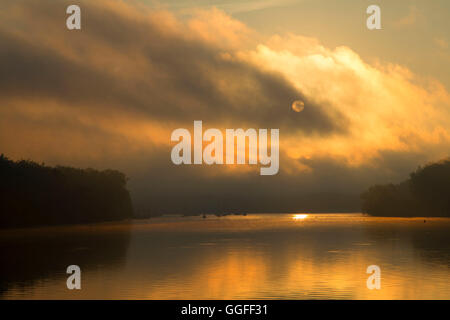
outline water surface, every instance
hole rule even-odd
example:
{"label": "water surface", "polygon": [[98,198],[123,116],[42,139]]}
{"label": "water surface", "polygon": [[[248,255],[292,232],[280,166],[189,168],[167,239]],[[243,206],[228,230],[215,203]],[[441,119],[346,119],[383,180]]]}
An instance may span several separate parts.
{"label": "water surface", "polygon": [[[128,222],[4,231],[0,232],[0,249],[2,260],[0,271],[0,296],[4,299],[263,299],[450,299],[450,219],[442,218],[401,218],[383,218],[369,217],[358,214],[312,214],[301,216],[290,214],[268,215],[256,215],[216,217],[164,217]],[[66,286],[66,267],[72,264],[79,265],[82,271],[82,290],[68,290]],[[381,269],[381,290],[369,290],[366,285],[368,265],[378,265]]]}

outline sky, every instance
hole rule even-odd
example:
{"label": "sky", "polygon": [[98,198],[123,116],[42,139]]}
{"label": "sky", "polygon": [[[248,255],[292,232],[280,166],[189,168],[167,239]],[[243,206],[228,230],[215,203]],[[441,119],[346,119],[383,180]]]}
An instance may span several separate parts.
{"label": "sky", "polygon": [[[97,1],[5,0],[0,5],[0,151],[14,160],[30,159],[52,165],[119,169],[127,174],[132,195],[136,203],[164,207],[178,197],[180,206],[200,208],[203,202],[233,204],[237,209],[269,205],[275,208],[302,196],[317,193],[358,194],[373,183],[399,182],[418,166],[447,157],[450,144],[449,1],[311,1],[307,0],[255,1]],[[276,176],[259,176],[259,167],[246,165],[175,165],[169,160],[172,147],[171,132],[179,127],[193,130],[193,120],[202,120],[204,128],[278,128],[280,132],[280,169]],[[70,3],[81,6],[82,30],[67,30],[65,9]],[[382,30],[367,30],[365,9],[372,3],[380,4]],[[297,100],[304,102],[304,111],[294,112],[290,106]]]}
{"label": "sky", "polygon": [[[330,48],[343,45],[351,48],[357,52],[361,57],[369,62],[381,61],[401,64],[422,75],[436,78],[449,88],[450,84],[450,77],[449,68],[442,68],[442,63],[450,63],[449,46],[449,36],[450,24],[449,20],[450,2],[443,0],[433,0],[429,1],[415,0],[378,0],[270,0],[266,1],[250,0],[245,1],[233,0],[214,1],[202,0],[176,0],[164,1],[163,4],[152,1],[141,0],[145,3],[171,10],[175,12],[187,14],[199,8],[206,9],[216,7],[261,33],[268,36],[278,33],[294,33],[319,39],[321,43]],[[382,31],[374,32],[367,29],[365,23],[366,15],[366,8],[372,4],[380,5],[382,16]]]}

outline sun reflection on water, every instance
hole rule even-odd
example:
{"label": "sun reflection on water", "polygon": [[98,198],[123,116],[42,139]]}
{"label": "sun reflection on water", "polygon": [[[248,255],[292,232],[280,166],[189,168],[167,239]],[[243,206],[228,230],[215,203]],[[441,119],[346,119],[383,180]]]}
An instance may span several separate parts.
{"label": "sun reflection on water", "polygon": [[295,220],[302,220],[307,218],[308,216],[308,214],[296,214],[291,217]]}

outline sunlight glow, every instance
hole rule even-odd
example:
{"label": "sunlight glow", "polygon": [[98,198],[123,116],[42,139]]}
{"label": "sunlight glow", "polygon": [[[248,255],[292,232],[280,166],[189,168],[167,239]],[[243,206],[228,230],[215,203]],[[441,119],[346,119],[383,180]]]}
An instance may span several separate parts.
{"label": "sunlight glow", "polygon": [[296,214],[291,217],[295,220],[302,220],[307,218],[308,216],[308,214]]}

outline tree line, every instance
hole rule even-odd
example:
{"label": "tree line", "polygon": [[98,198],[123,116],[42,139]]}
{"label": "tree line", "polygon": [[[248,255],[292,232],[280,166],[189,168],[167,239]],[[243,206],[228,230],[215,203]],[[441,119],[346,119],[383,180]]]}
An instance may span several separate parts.
{"label": "tree line", "polygon": [[409,179],[397,184],[376,185],[372,186],[361,195],[362,201],[362,212],[375,216],[429,216],[450,217],[450,159],[446,159],[435,163],[431,163],[422,167],[411,173]]}
{"label": "tree line", "polygon": [[92,169],[81,169],[61,166],[51,167],[28,160],[13,161],[0,154],[0,228],[37,226],[38,225],[53,225],[87,223],[127,219],[133,217],[133,210],[129,192],[126,188],[127,178],[123,173],[115,170],[108,170],[100,171]]}

